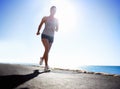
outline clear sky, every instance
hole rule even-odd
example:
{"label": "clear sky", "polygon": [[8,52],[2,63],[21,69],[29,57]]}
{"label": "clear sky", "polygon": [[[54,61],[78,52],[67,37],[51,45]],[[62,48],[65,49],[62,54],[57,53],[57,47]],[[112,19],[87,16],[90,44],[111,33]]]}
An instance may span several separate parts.
{"label": "clear sky", "polygon": [[[55,5],[57,8],[56,17],[58,18],[59,22],[59,30],[55,35],[54,43],[50,52],[49,58],[49,62],[51,66],[56,66],[73,67],[81,65],[119,65],[120,67],[120,1],[118,0],[0,0],[0,62],[19,63],[38,63],[39,61],[39,57],[43,55],[42,54],[44,50],[43,45],[42,45],[40,36],[36,36],[37,29],[42,17],[44,16],[48,16],[49,14],[49,10],[52,5]],[[43,26],[42,30],[45,27]]]}

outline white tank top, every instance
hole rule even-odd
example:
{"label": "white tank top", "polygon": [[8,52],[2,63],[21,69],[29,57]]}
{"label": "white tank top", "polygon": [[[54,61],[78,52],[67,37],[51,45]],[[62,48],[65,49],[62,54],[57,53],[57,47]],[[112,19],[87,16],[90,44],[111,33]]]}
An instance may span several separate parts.
{"label": "white tank top", "polygon": [[45,27],[42,34],[46,34],[46,35],[54,37],[54,34],[57,22],[56,23],[56,19],[52,19],[48,18],[47,19],[45,22]]}

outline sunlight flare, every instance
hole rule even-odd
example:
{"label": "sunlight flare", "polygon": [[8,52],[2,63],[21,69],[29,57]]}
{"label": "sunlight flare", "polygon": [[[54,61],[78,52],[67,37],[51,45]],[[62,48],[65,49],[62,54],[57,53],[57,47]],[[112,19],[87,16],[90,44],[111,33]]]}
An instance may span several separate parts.
{"label": "sunlight flare", "polygon": [[66,33],[67,31],[67,33],[72,31],[75,30],[76,25],[77,21],[77,15],[74,4],[73,4],[67,0],[53,0],[52,2],[51,0],[51,5],[55,5],[57,7],[57,11],[56,16],[59,20],[59,25],[60,23],[59,28],[60,29],[61,29],[63,33]]}

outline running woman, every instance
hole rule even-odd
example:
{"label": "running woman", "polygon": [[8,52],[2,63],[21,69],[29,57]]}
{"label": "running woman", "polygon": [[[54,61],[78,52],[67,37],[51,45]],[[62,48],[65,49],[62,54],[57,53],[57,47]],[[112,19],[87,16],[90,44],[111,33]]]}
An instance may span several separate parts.
{"label": "running woman", "polygon": [[48,60],[49,53],[53,42],[54,40],[54,35],[56,30],[57,33],[58,29],[58,21],[54,16],[56,12],[56,7],[54,6],[53,5],[50,9],[50,15],[48,16],[44,16],[42,19],[38,28],[38,30],[36,34],[37,35],[41,34],[40,33],[40,30],[43,24],[45,24],[45,27],[41,35],[41,40],[45,49],[44,53],[42,57],[40,57],[40,65],[42,65],[44,59],[45,65],[44,71],[49,71]]}

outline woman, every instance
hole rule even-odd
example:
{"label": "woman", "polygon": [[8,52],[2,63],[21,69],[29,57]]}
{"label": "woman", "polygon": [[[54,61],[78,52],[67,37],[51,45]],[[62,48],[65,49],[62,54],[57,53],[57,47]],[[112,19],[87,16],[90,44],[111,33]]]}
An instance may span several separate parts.
{"label": "woman", "polygon": [[50,50],[51,47],[54,40],[54,32],[57,31],[58,31],[58,21],[54,16],[56,12],[56,7],[54,6],[53,5],[50,9],[50,15],[48,16],[43,17],[41,22],[38,28],[38,30],[36,34],[39,35],[40,34],[40,30],[43,24],[45,23],[45,27],[41,35],[41,39],[45,49],[43,56],[40,58],[40,65],[42,65],[44,59],[45,63],[45,66],[44,71],[49,71],[48,62],[48,57]]}

